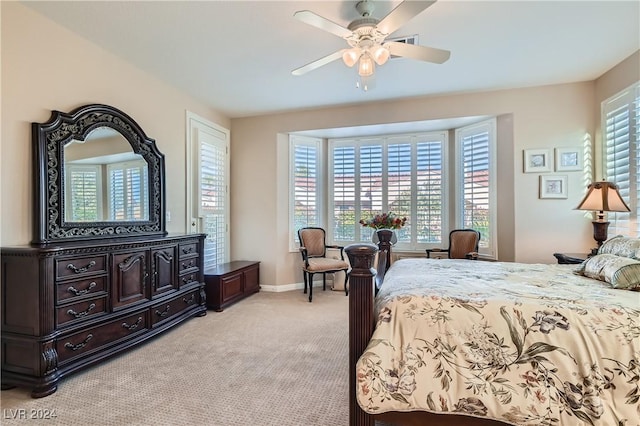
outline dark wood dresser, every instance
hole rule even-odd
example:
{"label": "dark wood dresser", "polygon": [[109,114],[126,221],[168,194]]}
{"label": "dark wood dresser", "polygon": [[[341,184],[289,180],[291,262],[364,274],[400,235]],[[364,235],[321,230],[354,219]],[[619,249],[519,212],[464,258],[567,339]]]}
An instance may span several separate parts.
{"label": "dark wood dresser", "polygon": [[164,155],[131,117],[115,107],[99,104],[80,106],[69,113],[54,111],[46,123],[32,123],[34,192],[33,239],[28,246],[1,248],[1,381],[3,389],[19,386],[31,388],[33,397],[44,397],[56,391],[59,381],[66,376],[143,342],[194,316],[206,314],[203,267],[204,234],[168,235],[166,231],[165,170]]}
{"label": "dark wood dresser", "polygon": [[32,395],[37,398],[55,392],[59,380],[70,373],[93,364],[144,341],[193,316],[206,314],[203,273],[202,268],[204,235],[199,234],[142,239],[124,239],[102,240],[98,243],[67,243],[44,247],[2,248],[2,388],[18,385],[33,388]]}

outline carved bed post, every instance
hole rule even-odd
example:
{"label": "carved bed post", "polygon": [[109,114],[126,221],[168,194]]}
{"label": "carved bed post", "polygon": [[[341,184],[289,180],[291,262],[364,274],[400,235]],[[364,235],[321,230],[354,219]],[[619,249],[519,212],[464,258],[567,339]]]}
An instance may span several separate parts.
{"label": "carved bed post", "polygon": [[374,244],[353,244],[345,247],[351,266],[349,276],[349,376],[350,426],[373,426],[375,422],[372,416],[362,410],[356,400],[357,379],[356,374],[356,364],[359,358],[366,348],[372,335],[375,323],[374,316],[374,282],[373,278],[376,272],[373,266],[375,255],[378,250]]}

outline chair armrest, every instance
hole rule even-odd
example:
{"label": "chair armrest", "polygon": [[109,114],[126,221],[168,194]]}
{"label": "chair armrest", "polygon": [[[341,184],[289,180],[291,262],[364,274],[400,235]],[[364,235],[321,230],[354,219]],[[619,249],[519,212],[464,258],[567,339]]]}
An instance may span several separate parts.
{"label": "chair armrest", "polygon": [[300,252],[303,260],[308,267],[308,253],[306,247],[302,246],[298,248]]}
{"label": "chair armrest", "polygon": [[343,246],[333,245],[325,245],[325,248],[337,249],[340,250],[340,256],[341,260],[344,260],[344,248]]}

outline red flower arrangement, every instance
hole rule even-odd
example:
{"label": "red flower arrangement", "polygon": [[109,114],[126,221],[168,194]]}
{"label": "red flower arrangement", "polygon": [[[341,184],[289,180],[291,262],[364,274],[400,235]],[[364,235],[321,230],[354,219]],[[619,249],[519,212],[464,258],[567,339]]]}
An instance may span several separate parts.
{"label": "red flower arrangement", "polygon": [[376,229],[401,229],[405,225],[407,218],[398,216],[392,212],[387,213],[383,213],[377,214],[372,218],[368,220],[363,219],[358,222],[364,227],[368,227]]}

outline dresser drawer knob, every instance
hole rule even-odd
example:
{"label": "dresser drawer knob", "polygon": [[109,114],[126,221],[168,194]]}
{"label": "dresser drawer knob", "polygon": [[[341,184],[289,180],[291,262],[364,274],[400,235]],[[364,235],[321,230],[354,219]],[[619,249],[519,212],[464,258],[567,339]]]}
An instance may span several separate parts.
{"label": "dresser drawer knob", "polygon": [[90,261],[89,264],[83,267],[77,267],[71,263],[67,265],[67,268],[71,270],[75,273],[77,274],[85,272],[92,268],[92,267],[96,265],[96,261]]}
{"label": "dresser drawer knob", "polygon": [[188,262],[184,262],[183,265],[182,263],[183,269],[187,269],[194,266],[195,264],[196,263],[192,260]]}
{"label": "dresser drawer knob", "polygon": [[88,334],[86,338],[81,342],[75,345],[69,342],[65,343],[64,347],[69,349],[73,351],[76,351],[86,346],[89,341],[93,338],[93,334]]}
{"label": "dresser drawer knob", "polygon": [[164,317],[168,315],[169,314],[170,306],[171,305],[167,305],[163,312],[162,311],[156,310],[155,313],[160,317]]}
{"label": "dresser drawer knob", "polygon": [[85,311],[80,312],[76,312],[70,308],[67,312],[67,314],[71,315],[77,318],[83,317],[89,314],[96,306],[93,302]]}
{"label": "dresser drawer knob", "polygon": [[188,254],[193,252],[193,247],[189,247],[187,248],[183,248],[182,251],[183,254]]}
{"label": "dresser drawer knob", "polygon": [[191,304],[195,303],[195,294],[192,294],[190,298],[187,299],[186,296],[184,299],[183,297],[183,301],[188,305],[192,305]]}
{"label": "dresser drawer knob", "polygon": [[142,322],[142,317],[139,317],[136,322],[136,323],[130,325],[125,322],[122,323],[122,327],[127,329],[131,331],[136,329]]}
{"label": "dresser drawer knob", "polygon": [[88,287],[87,289],[82,290],[78,290],[72,286],[67,289],[70,292],[77,296],[85,294],[91,291],[97,285],[96,282],[91,282]]}

